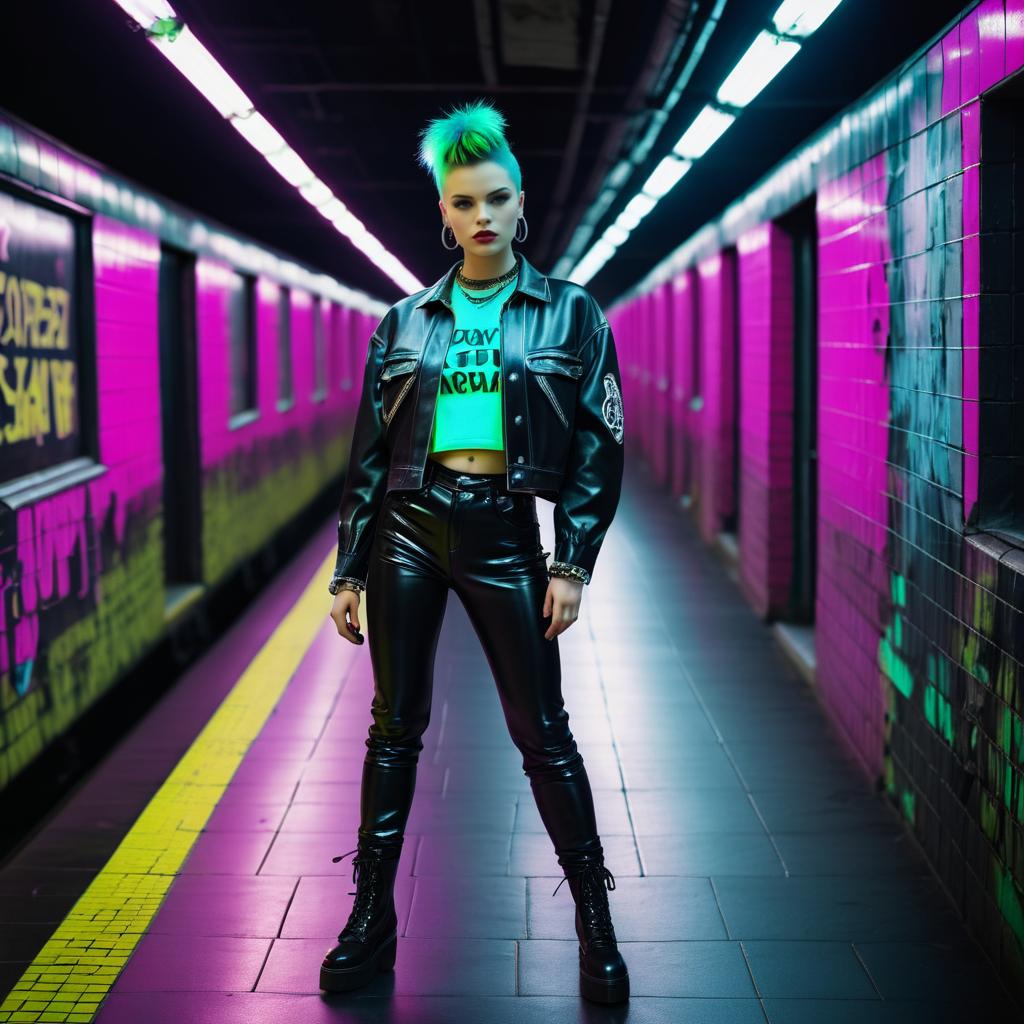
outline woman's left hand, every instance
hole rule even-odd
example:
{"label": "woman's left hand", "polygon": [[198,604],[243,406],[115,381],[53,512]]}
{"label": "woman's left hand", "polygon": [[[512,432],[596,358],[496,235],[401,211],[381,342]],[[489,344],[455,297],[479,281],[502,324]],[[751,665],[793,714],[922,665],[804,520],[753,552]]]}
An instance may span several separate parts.
{"label": "woman's left hand", "polygon": [[543,608],[544,617],[552,616],[552,621],[544,635],[544,639],[551,640],[570,627],[578,617],[584,586],[584,582],[560,577],[552,577],[549,581]]}

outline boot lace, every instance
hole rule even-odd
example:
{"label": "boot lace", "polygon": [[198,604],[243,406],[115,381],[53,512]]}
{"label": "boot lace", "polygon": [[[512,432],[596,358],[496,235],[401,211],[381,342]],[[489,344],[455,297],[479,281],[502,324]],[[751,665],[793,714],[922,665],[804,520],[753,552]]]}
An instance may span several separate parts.
{"label": "boot lace", "polygon": [[614,876],[604,864],[589,863],[565,875],[551,895],[554,896],[563,883],[570,878],[580,878],[580,897],[578,901],[578,908],[591,943],[608,942],[615,943],[616,940],[605,889],[612,890],[616,888]]}
{"label": "boot lace", "polygon": [[336,864],[352,853],[360,854],[353,859],[352,881],[356,884],[356,889],[348,894],[356,897],[347,923],[342,932],[357,931],[361,934],[365,934],[374,908],[374,903],[377,893],[378,870],[381,860],[380,852],[375,850],[359,852],[358,848],[331,859]]}

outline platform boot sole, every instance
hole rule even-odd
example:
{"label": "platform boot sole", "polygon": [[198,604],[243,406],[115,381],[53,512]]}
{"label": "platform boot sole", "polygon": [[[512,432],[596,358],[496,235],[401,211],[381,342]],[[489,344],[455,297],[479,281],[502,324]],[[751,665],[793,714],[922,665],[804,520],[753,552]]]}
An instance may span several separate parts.
{"label": "platform boot sole", "polygon": [[606,979],[590,976],[581,967],[580,972],[580,993],[586,999],[593,1002],[603,1004],[610,1004],[624,1001],[629,998],[629,975],[619,979]]}
{"label": "platform boot sole", "polygon": [[362,965],[352,968],[330,968],[322,965],[320,971],[320,988],[331,992],[347,991],[361,987],[369,983],[376,973],[389,971],[394,967],[397,948],[397,933],[388,940]]}

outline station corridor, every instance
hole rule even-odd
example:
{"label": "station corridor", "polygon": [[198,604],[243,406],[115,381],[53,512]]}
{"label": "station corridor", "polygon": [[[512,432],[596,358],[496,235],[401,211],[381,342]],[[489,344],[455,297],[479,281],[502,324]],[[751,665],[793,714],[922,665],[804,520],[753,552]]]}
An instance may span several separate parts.
{"label": "station corridor", "polygon": [[[572,900],[562,876],[504,724],[487,663],[460,603],[452,592],[438,650],[433,704],[396,891],[400,935],[395,969],[351,994],[320,994],[317,968],[352,906],[350,862],[330,859],[355,847],[361,766],[372,690],[369,653],[338,638],[322,590],[321,556],[331,548],[331,524],[326,524],[225,635],[0,873],[3,979],[9,993],[0,1020],[41,1019],[44,1003],[108,1024],[252,1024],[271,1021],[519,1024],[604,1021],[722,1024],[896,1024],[1020,1020],[990,964],[963,928],[905,828],[842,750],[804,680],[742,599],[724,558],[696,540],[688,519],[656,488],[640,460],[628,464],[623,503],[577,623],[559,638],[566,708],[592,781],[605,856],[616,883],[608,898],[633,985],[629,1003],[615,1008],[586,1004],[577,995]],[[539,503],[545,550],[550,545],[550,513]]]}

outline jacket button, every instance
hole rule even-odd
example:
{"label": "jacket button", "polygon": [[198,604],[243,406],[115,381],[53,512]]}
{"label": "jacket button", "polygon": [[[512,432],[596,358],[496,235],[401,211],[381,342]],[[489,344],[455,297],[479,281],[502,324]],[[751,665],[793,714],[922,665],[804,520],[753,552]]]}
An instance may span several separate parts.
{"label": "jacket button", "polygon": [[517,425],[522,423],[523,418],[522,415],[517,414],[514,421]]}
{"label": "jacket button", "polygon": [[508,378],[510,382],[514,382],[514,381],[518,380],[518,374],[515,372],[511,372]]}
{"label": "jacket button", "polygon": [[512,481],[517,481],[522,478],[522,474],[519,472],[513,472],[512,477]]}

